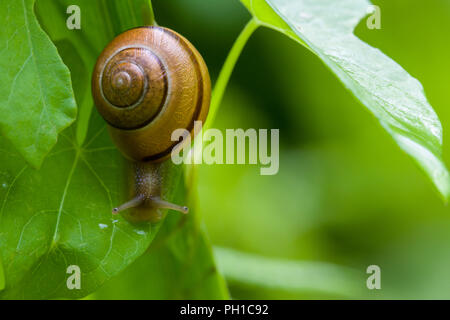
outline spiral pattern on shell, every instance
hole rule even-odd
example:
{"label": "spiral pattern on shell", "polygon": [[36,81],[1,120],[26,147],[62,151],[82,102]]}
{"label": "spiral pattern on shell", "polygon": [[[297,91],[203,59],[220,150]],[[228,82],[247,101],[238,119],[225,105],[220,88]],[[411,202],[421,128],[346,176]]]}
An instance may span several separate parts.
{"label": "spiral pattern on shell", "polygon": [[206,65],[199,53],[188,40],[172,30],[161,27],[152,26],[132,29],[120,34],[107,46],[99,57],[93,73],[92,86],[94,101],[99,112],[109,125],[110,133],[119,150],[127,157],[136,161],[158,161],[166,159],[177,142],[171,140],[172,131],[182,128],[192,132],[196,120],[205,121],[210,103],[210,80]]}

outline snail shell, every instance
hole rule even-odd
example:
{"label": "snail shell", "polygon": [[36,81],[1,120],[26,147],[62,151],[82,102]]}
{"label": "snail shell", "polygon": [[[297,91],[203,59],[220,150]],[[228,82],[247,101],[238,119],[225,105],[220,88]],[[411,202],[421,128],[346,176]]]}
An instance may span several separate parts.
{"label": "snail shell", "polygon": [[[114,214],[133,207],[134,211],[128,215],[131,221],[153,221],[162,218],[159,209],[165,208],[187,213],[187,207],[179,206],[163,200],[161,196],[163,161],[170,157],[171,152],[180,141],[171,141],[172,132],[178,129],[185,129],[193,136],[195,121],[205,121],[208,113],[211,88],[209,74],[203,58],[188,40],[174,31],[163,27],[149,26],[129,30],[119,35],[109,43],[98,58],[92,77],[92,91],[95,104],[99,112],[108,124],[110,134],[115,144],[124,156],[133,161],[133,182],[130,189],[131,200],[112,210]],[[186,136],[179,139],[187,142]]]}
{"label": "snail shell", "polygon": [[129,30],[116,37],[102,52],[95,67],[92,80],[92,89],[95,103],[99,112],[107,122],[113,140],[124,156],[135,161],[161,161],[167,159],[178,141],[171,141],[171,135],[174,130],[181,128],[186,129],[192,134],[195,121],[205,121],[209,109],[211,85],[208,70],[202,57],[189,41],[174,31],[163,27],[149,26]]}

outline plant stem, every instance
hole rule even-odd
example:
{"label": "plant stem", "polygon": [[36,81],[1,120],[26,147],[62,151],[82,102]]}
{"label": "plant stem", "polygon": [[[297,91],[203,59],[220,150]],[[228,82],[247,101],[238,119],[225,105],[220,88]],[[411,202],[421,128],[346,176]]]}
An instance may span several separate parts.
{"label": "plant stem", "polygon": [[259,25],[255,19],[251,19],[243,29],[238,37],[235,41],[231,49],[221,70],[212,93],[212,98],[209,112],[209,116],[206,124],[205,129],[211,125],[214,121],[217,112],[223,97],[225,90],[236,63],[245,45],[250,37],[253,33],[259,26]]}
{"label": "plant stem", "polygon": [[[226,88],[235,65],[240,55],[248,40],[253,33],[259,26],[258,22],[253,17],[246,25],[235,41],[230,51],[220,72],[213,91],[212,96],[211,103],[207,120],[202,129],[202,134],[199,134],[194,140],[202,139],[201,135],[212,125],[221,102]],[[196,185],[195,164],[186,165],[185,175],[185,179],[190,182],[189,188],[192,188]],[[198,152],[201,150],[197,150],[192,145],[190,152]],[[190,153],[187,157],[191,157]]]}
{"label": "plant stem", "polygon": [[145,25],[157,25],[154,14],[154,12],[151,0],[148,0],[148,6],[145,6],[143,9],[143,20]]}

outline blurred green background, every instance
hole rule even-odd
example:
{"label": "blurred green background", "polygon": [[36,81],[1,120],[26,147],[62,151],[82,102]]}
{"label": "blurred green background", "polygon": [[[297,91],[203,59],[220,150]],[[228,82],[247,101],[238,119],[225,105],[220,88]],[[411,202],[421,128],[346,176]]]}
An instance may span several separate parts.
{"label": "blurred green background", "polygon": [[[410,158],[400,150],[374,117],[347,92],[338,80],[311,52],[279,33],[266,29],[259,29],[250,40],[235,69],[214,126],[220,128],[280,128],[280,170],[276,176],[260,176],[258,165],[202,165],[199,170],[199,207],[213,245],[282,261],[307,261],[332,263],[364,273],[369,265],[375,264],[381,267],[381,291],[368,291],[363,281],[360,289],[350,292],[349,298],[450,298],[450,209],[442,201],[431,183]],[[385,0],[372,2],[381,7],[382,30],[368,30],[363,19],[356,30],[357,36],[381,50],[396,61],[423,84],[429,100],[441,120],[444,130],[444,157],[450,164],[450,58],[450,0]],[[216,79],[228,52],[238,34],[250,17],[238,0],[152,0],[158,24],[177,30],[190,39],[203,55],[210,69],[212,80]],[[340,294],[310,290],[290,292],[276,288],[265,288],[232,278],[232,268],[246,268],[226,261],[227,255],[222,253],[219,266],[229,277],[228,285],[233,298],[341,298]],[[150,293],[146,294],[143,283],[131,280],[132,276],[141,275],[152,286],[157,286],[158,275],[147,275],[148,266],[143,257],[117,279],[113,280],[97,293],[97,297],[155,298]],[[268,281],[276,282],[275,275],[267,273]],[[162,266],[165,257],[155,255]],[[160,272],[170,272],[162,267]]]}

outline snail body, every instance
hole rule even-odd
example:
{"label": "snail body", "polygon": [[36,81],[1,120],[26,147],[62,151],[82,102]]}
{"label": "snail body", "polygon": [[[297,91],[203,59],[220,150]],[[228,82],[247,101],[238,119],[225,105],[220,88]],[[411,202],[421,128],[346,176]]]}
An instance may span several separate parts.
{"label": "snail body", "polygon": [[169,158],[173,149],[186,139],[182,136],[179,141],[172,141],[171,137],[174,130],[181,128],[194,135],[194,121],[205,121],[209,109],[211,85],[208,70],[202,57],[189,41],[174,31],[163,27],[149,26],[129,30],[119,35],[109,43],[98,58],[92,77],[92,89],[95,105],[106,122],[113,141],[121,153],[133,163],[134,181],[132,189],[132,200],[114,209],[113,214],[131,208],[136,208],[135,220],[151,220],[150,216],[156,216],[159,208],[167,208],[187,213],[187,208],[171,204],[161,199],[162,176],[160,170],[161,164]]}

